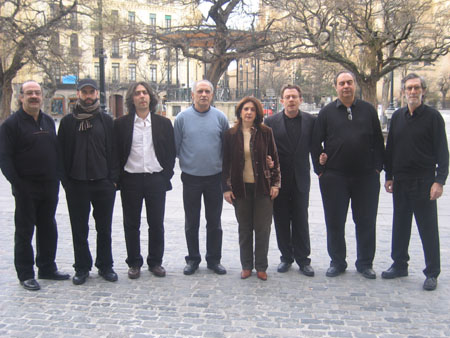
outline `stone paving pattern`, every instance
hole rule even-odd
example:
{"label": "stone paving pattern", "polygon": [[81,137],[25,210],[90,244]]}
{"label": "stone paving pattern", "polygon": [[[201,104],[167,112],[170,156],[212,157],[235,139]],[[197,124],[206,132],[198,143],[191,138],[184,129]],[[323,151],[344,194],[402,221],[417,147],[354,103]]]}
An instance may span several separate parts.
{"label": "stone paving pattern", "polygon": [[[69,281],[39,280],[42,290],[35,292],[26,291],[19,285],[13,264],[14,223],[14,202],[9,184],[4,177],[0,177],[0,337],[184,337],[265,337],[450,337],[450,193],[448,185],[438,203],[439,211],[442,270],[436,291],[429,292],[422,290],[424,261],[420,239],[414,223],[411,240],[409,277],[392,280],[381,280],[381,272],[390,266],[392,203],[391,195],[381,188],[377,227],[377,252],[374,264],[377,280],[367,280],[356,272],[354,225],[349,212],[347,223],[348,268],[346,273],[336,278],[329,278],[324,275],[329,263],[326,247],[326,234],[320,193],[317,178],[313,174],[309,209],[312,252],[311,259],[317,275],[312,278],[300,274],[296,264],[285,274],[276,273],[279,257],[273,226],[270,244],[268,278],[266,282],[257,279],[255,273],[248,280],[241,280],[237,228],[233,208],[225,202],[222,218],[223,230],[223,264],[229,272],[220,277],[206,268],[204,260],[193,276],[183,276],[184,258],[187,252],[184,234],[184,218],[180,172],[177,167],[173,182],[174,189],[167,194],[165,226],[166,249],[163,264],[167,271],[167,278],[157,278],[144,268],[140,279],[132,280],[127,278],[126,252],[123,233],[120,194],[117,194],[113,223],[113,252],[119,281],[115,283],[105,282],[94,267],[86,284],[77,287]],[[59,233],[57,261],[60,270],[73,274],[73,253],[68,212],[63,188],[61,190],[57,218]],[[145,211],[142,220],[141,245],[145,257],[147,242]],[[205,222],[202,216],[200,235],[202,254],[205,250]],[[95,228],[91,219],[90,246],[95,259]]]}

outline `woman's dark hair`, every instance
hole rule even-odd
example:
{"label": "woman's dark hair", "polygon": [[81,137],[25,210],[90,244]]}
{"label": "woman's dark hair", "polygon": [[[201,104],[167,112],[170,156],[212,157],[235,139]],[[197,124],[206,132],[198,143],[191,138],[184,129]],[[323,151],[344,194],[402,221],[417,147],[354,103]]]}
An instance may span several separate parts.
{"label": "woman's dark hair", "polygon": [[261,125],[263,121],[264,115],[264,111],[261,102],[257,99],[254,97],[249,96],[245,97],[240,101],[236,107],[236,111],[235,113],[236,117],[238,120],[238,124],[242,124],[241,112],[242,112],[243,107],[246,103],[251,102],[253,103],[256,109],[256,117],[254,121],[254,125],[257,126]]}
{"label": "woman's dark hair", "polygon": [[149,93],[150,99],[149,107],[150,113],[155,113],[158,103],[158,98],[149,84],[143,81],[140,82],[132,83],[129,87],[126,94],[126,106],[129,113],[135,113],[136,109],[133,101],[134,93],[136,89],[139,85],[142,85],[147,91]]}

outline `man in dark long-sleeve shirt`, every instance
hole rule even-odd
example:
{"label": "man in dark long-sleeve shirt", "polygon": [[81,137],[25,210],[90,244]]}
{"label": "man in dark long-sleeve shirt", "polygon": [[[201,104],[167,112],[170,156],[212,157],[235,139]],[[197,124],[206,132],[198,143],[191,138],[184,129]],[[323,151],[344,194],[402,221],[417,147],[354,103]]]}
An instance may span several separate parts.
{"label": "man in dark long-sleeve shirt", "polygon": [[437,285],[437,278],[440,273],[440,254],[436,200],[442,195],[444,185],[448,175],[449,155],[444,121],[439,112],[423,103],[422,99],[426,89],[425,80],[413,73],[406,76],[402,81],[402,90],[407,101],[407,106],[394,112],[391,121],[386,150],[386,180],[385,187],[386,191],[393,194],[394,212],[391,256],[394,262],[390,268],[382,273],[383,278],[389,279],[408,275],[408,263],[409,259],[408,250],[411,232],[412,215],[414,214],[424,250],[426,267],[423,271],[426,277],[423,287],[426,290],[434,290]]}
{"label": "man in dark long-sleeve shirt", "polygon": [[113,140],[113,121],[111,117],[101,111],[98,96],[98,85],[93,79],[82,79],[77,86],[77,95],[78,99],[73,114],[66,115],[61,121],[58,133],[58,142],[61,150],[62,158],[61,180],[65,190],[71,224],[74,250],[75,262],[74,266],[76,273],[72,280],[75,285],[80,285],[86,282],[93,263],[88,243],[90,209],[92,204],[97,234],[97,255],[95,263],[99,273],[105,280],[112,282],[117,281],[118,277],[113,268],[113,262],[111,242],[111,234],[112,218],[116,189],[115,185],[118,179],[118,165],[112,150]]}
{"label": "man in dark long-sleeve shirt", "polygon": [[35,279],[32,241],[35,225],[37,234],[37,245],[36,264],[39,269],[38,278],[45,279],[64,280],[71,276],[59,272],[55,263],[55,259],[57,247],[57,228],[55,218],[55,213],[58,201],[59,184],[56,173],[57,161],[57,148],[55,124],[51,117],[43,113],[40,109],[42,102],[42,91],[40,85],[33,81],[27,81],[22,85],[19,96],[20,104],[20,109],[3,123],[0,130],[0,165],[3,173],[11,184],[16,205],[15,214],[15,237],[14,260],[18,278],[22,286],[28,290],[40,290],[40,285]]}
{"label": "man in dark long-sleeve shirt", "polygon": [[357,251],[356,269],[365,277],[371,279],[377,278],[372,266],[375,253],[376,233],[376,219],[380,186],[379,176],[383,163],[384,142],[377,113],[373,106],[366,102],[355,98],[355,77],[350,71],[342,71],[336,76],[335,83],[338,99],[324,107],[320,112],[314,128],[312,148],[314,169],[319,178],[327,229],[327,247],[331,260],[330,267],[327,271],[326,275],[333,278],[344,272],[347,267],[346,258],[345,225],[349,203],[351,198],[353,219],[356,227]]}

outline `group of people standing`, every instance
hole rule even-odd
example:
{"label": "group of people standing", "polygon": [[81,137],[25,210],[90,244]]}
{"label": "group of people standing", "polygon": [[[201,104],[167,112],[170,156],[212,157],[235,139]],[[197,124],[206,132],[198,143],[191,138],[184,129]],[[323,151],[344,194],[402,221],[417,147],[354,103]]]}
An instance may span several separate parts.
{"label": "group of people standing", "polygon": [[111,243],[111,225],[116,190],[120,190],[121,197],[129,279],[138,279],[144,263],[140,247],[140,226],[142,205],[145,200],[148,228],[147,268],[158,278],[167,274],[162,264],[164,251],[164,220],[166,192],[170,190],[176,156],[182,172],[185,231],[188,253],[183,274],[194,274],[202,260],[199,247],[199,233],[202,196],[206,221],[206,262],[208,268],[220,275],[227,274],[221,262],[222,240],[221,214],[224,199],[234,206],[238,227],[242,279],[249,278],[255,268],[258,279],[267,280],[269,238],[273,216],[278,247],[281,254],[278,273],[287,272],[295,260],[301,273],[312,278],[315,274],[310,257],[311,250],[308,219],[310,180],[310,156],[320,183],[327,233],[327,247],[331,261],[326,276],[335,277],[346,271],[345,225],[350,201],[356,230],[357,249],[356,268],[365,278],[374,279],[376,274],[372,267],[376,245],[376,223],[381,171],[386,170],[386,191],[393,193],[394,207],[392,244],[392,266],[381,274],[383,278],[407,277],[412,214],[416,219],[425,252],[424,289],[435,290],[440,269],[439,241],[436,199],[441,196],[448,173],[449,156],[444,122],[439,112],[423,104],[426,82],[414,73],[409,75],[401,82],[407,105],[393,113],[386,148],[376,110],[370,104],[355,97],[356,81],[354,74],[346,70],[337,74],[334,83],[338,98],[323,108],[317,117],[301,111],[302,93],[298,85],[284,85],[281,91],[282,112],[265,119],[261,102],[253,97],[244,97],[236,106],[236,124],[230,128],[226,116],[212,105],[214,93],[212,84],[205,79],[194,83],[192,91],[193,105],[178,114],[173,125],[170,120],[155,113],[159,99],[146,82],[131,83],[126,94],[127,115],[114,120],[100,109],[97,83],[91,79],[79,80],[77,87],[77,102],[73,112],[62,119],[57,134],[54,121],[41,111],[42,90],[38,83],[29,80],[21,86],[18,111],[7,119],[0,128],[0,163],[2,171],[11,184],[16,203],[14,260],[19,281],[26,290],[37,290],[41,288],[35,277],[32,238],[36,226],[36,263],[40,279],[66,280],[71,276],[58,270],[55,262],[57,235],[55,216],[60,181],[65,189],[73,239],[75,276],[71,279],[76,286],[85,283],[94,263],[88,246],[89,216],[92,207],[97,239],[95,265],[100,276],[111,283],[119,279],[114,270]]}

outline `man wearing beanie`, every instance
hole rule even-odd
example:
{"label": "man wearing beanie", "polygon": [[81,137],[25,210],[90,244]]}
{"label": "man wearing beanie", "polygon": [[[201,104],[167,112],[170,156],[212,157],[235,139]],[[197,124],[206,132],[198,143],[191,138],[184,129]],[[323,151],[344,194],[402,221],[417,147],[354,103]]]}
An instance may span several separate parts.
{"label": "man wearing beanie", "polygon": [[115,199],[116,183],[118,176],[118,165],[114,159],[112,150],[113,140],[113,121],[111,117],[101,111],[98,96],[98,85],[93,79],[83,79],[78,82],[77,89],[77,101],[72,114],[66,115],[61,121],[58,133],[58,142],[61,154],[61,182],[65,190],[72,231],[75,261],[74,266],[76,273],[72,280],[75,285],[80,285],[86,282],[93,263],[88,243],[89,223],[89,214],[92,205],[97,235],[97,253],[95,262],[99,275],[109,282],[117,281],[118,277],[114,271],[111,244],[111,228],[113,208]]}

